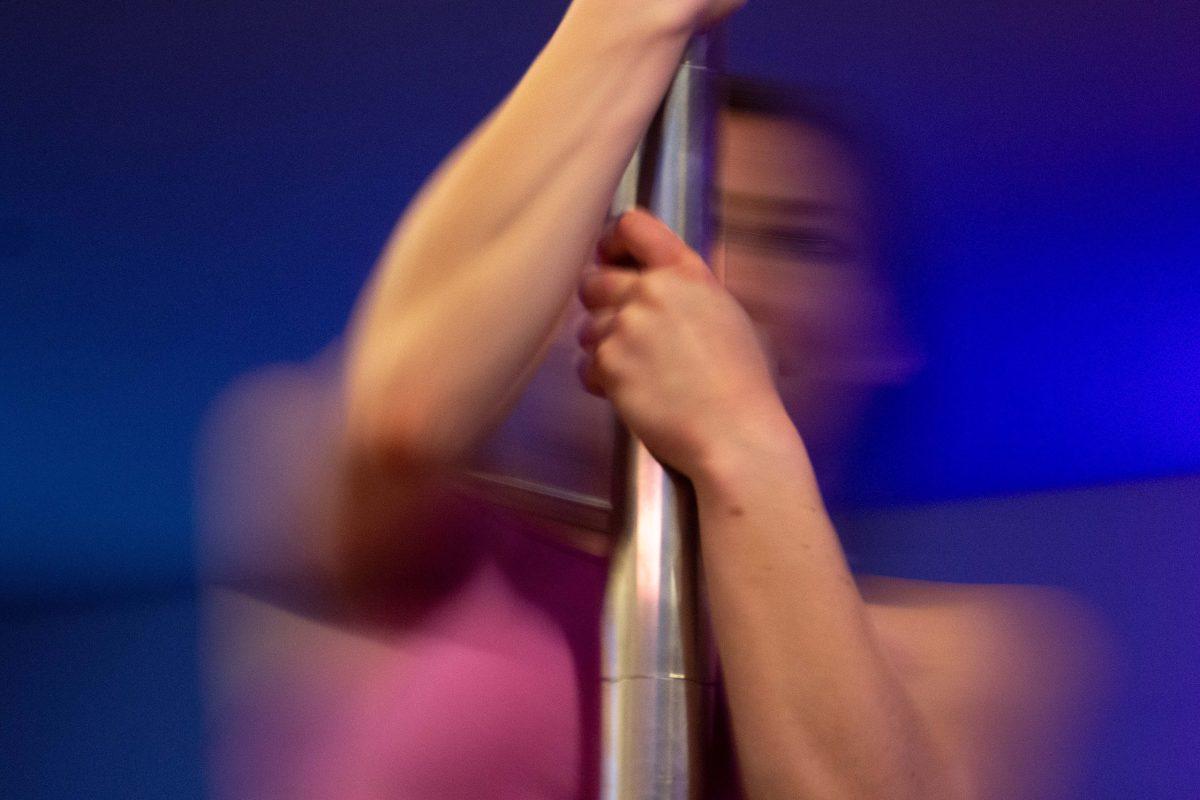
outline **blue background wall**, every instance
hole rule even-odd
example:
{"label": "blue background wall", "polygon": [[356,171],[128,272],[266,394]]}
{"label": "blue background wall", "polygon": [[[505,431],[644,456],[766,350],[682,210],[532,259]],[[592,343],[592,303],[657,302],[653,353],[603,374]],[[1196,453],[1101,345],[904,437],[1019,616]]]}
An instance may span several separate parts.
{"label": "blue background wall", "polygon": [[[14,3],[0,9],[0,388],[0,602],[4,610],[5,717],[11,763],[12,796],[186,796],[200,793],[199,721],[192,614],[190,460],[195,428],[206,404],[237,374],[269,361],[306,358],[337,334],[390,226],[424,176],[512,85],[552,30],[565,4],[559,0],[369,3]],[[930,367],[879,412],[877,444],[863,468],[863,496],[873,504],[920,503],[1200,472],[1200,46],[1200,5],[1176,0],[1148,4],[1103,0],[1041,4],[755,0],[731,25],[731,67],[841,91],[851,112],[872,119],[901,158],[916,216],[918,312]],[[1117,602],[1104,587],[1128,573],[1148,581],[1194,574],[1194,536],[1169,524],[1138,549],[1136,524],[1100,526],[1084,541],[1030,542],[990,576],[1057,580],[1085,593],[1130,631],[1154,621],[1170,652],[1195,659],[1179,631],[1195,625],[1196,592],[1177,589],[1172,605],[1153,605],[1153,586]],[[142,779],[116,790],[101,765],[125,759]],[[1197,691],[1175,687],[1158,694],[1160,704],[1197,708]],[[1185,797],[1183,768],[1155,795]],[[921,562],[936,572],[948,557],[931,546]],[[968,552],[986,535],[966,530],[955,545]],[[1044,574],[1030,564],[1067,562],[1073,567]],[[1132,572],[1114,572],[1117,560],[1133,558]]]}

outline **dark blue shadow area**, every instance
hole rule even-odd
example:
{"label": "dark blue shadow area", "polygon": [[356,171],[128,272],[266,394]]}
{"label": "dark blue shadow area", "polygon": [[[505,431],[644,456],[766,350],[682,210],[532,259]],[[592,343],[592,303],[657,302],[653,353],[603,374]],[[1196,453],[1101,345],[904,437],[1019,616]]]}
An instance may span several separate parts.
{"label": "dark blue shadow area", "polygon": [[0,606],[0,652],[4,673],[0,688],[0,749],[4,754],[4,767],[0,772],[0,797],[28,800],[202,798],[204,794],[201,705],[198,678],[197,610],[194,594],[181,593],[73,603]]}

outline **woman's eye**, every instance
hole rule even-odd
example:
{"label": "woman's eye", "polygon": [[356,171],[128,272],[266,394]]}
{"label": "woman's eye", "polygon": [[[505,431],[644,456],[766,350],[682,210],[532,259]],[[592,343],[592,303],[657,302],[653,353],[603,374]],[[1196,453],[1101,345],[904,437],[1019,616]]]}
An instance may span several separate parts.
{"label": "woman's eye", "polygon": [[833,234],[815,229],[760,226],[745,226],[726,224],[724,228],[725,236],[729,242],[757,249],[786,254],[794,257],[834,262],[847,262],[853,260],[856,254],[854,249],[849,243]]}

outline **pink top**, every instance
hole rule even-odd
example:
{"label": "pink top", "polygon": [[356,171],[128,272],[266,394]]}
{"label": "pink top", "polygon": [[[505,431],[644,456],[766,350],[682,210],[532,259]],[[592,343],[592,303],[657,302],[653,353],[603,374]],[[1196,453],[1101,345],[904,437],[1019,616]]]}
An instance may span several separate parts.
{"label": "pink top", "polygon": [[[471,514],[471,564],[448,593],[395,639],[395,660],[384,667],[387,674],[371,678],[369,692],[346,693],[312,705],[306,713],[318,715],[320,724],[284,725],[288,732],[276,737],[268,720],[260,719],[254,727],[276,744],[249,742],[256,754],[240,753],[259,765],[228,787],[243,797],[395,798],[399,800],[451,800],[477,798],[496,800],[591,800],[598,795],[599,731],[599,634],[607,561],[541,536],[525,520],[505,510],[489,509]],[[714,770],[711,797],[731,797],[727,763]],[[718,735],[728,751],[723,712],[718,710]]]}

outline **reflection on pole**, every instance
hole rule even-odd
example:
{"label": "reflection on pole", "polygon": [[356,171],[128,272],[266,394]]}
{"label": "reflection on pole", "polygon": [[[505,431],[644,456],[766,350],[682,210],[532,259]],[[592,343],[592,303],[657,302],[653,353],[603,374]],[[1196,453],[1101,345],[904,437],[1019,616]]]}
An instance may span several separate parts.
{"label": "reflection on pole", "polygon": [[[694,496],[687,480],[657,463],[641,443],[623,429],[618,431],[614,492],[616,538],[610,566],[602,632],[602,716],[601,795],[604,800],[684,800],[701,797],[703,749],[709,738],[715,665],[702,594]],[[633,158],[612,206],[616,214],[638,203],[666,222],[691,247],[707,259],[712,232],[710,201],[716,119],[714,67],[715,32],[693,39],[662,107]]]}

